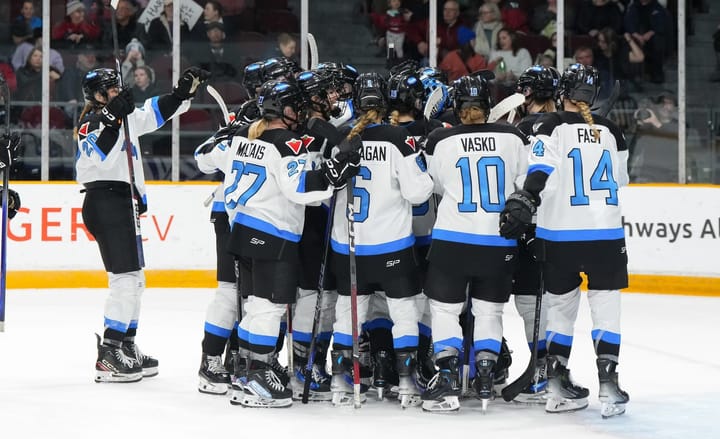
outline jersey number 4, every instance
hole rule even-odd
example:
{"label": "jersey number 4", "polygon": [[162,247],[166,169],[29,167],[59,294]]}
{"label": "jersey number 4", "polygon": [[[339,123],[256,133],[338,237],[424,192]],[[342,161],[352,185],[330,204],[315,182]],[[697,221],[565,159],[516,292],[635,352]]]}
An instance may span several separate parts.
{"label": "jersey number 4", "polygon": [[[612,159],[608,150],[603,150],[602,154],[589,180],[589,187],[591,191],[595,191],[604,190],[608,191],[608,195],[605,199],[606,205],[618,205],[618,185],[614,178],[613,174]],[[568,153],[568,157],[573,160],[574,194],[570,198],[570,204],[574,206],[590,205],[590,199],[585,190],[585,181],[583,173],[583,157],[579,148],[574,148]]]}
{"label": "jersey number 4", "polygon": [[[457,203],[459,212],[477,212],[477,202],[473,201],[473,190],[477,185],[479,192],[480,205],[484,211],[490,213],[501,212],[505,204],[505,173],[504,162],[501,157],[493,156],[480,158],[476,163],[478,181],[473,183],[473,174],[471,171],[470,161],[469,157],[460,157],[456,163],[455,167],[460,169],[461,178],[463,191],[461,203]],[[495,172],[491,173],[490,168],[494,168]]]}
{"label": "jersey number 4", "polygon": [[[262,166],[251,163],[246,163],[242,161],[233,161],[231,173],[234,177],[233,183],[225,189],[224,193],[226,205],[229,209],[234,209],[238,204],[245,205],[250,198],[255,195],[262,186],[266,180],[266,169]],[[241,180],[246,181],[241,178],[244,176],[254,176],[255,178],[247,189],[241,192],[237,189]]]}

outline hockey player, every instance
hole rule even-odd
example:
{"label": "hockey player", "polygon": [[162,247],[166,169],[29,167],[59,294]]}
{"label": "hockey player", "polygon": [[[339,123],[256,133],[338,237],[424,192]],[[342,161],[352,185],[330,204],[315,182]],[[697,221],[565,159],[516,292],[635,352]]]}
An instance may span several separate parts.
{"label": "hockey player", "polygon": [[263,118],[240,130],[227,142],[196,151],[196,159],[201,170],[210,173],[220,169],[225,175],[224,187],[225,205],[232,223],[228,250],[243,261],[240,265],[242,295],[249,295],[239,330],[241,347],[248,349],[247,368],[242,379],[242,392],[233,397],[243,405],[257,407],[284,407],[292,404],[292,393],[280,379],[272,366],[281,320],[287,306],[295,301],[298,270],[298,242],[303,228],[305,204],[317,202],[330,197],[334,186],[340,186],[358,171],[359,154],[344,152],[322,163],[318,170],[310,170],[302,140],[292,131],[298,128],[305,105],[304,95],[294,82],[270,81],[263,85],[259,98]]}
{"label": "hockey player", "polygon": [[485,78],[465,76],[454,83],[453,98],[455,112],[463,125],[431,132],[427,142],[428,170],[435,184],[435,192],[442,195],[433,232],[425,291],[430,300],[435,362],[439,370],[423,396],[423,410],[443,412],[459,409],[459,359],[463,337],[459,321],[468,293],[472,299],[471,309],[475,320],[473,336],[476,366],[476,374],[473,386],[485,409],[492,396],[495,365],[501,349],[503,307],[509,298],[517,253],[517,241],[499,237],[496,224],[506,199],[525,175],[527,167],[526,137],[513,126],[486,123],[491,105],[489,85]]}
{"label": "hockey player", "polygon": [[[533,224],[518,241],[519,246],[518,265],[513,281],[513,290],[515,305],[524,322],[526,338],[531,350],[533,338],[535,314],[535,305],[538,289],[541,288],[540,281],[540,263],[536,260],[533,250],[535,235],[535,227]],[[532,127],[544,113],[551,113],[556,111],[555,102],[560,75],[555,68],[536,65],[525,70],[518,78],[516,92],[522,93],[525,97],[524,111],[526,115],[518,124],[518,129],[528,136],[532,135]],[[541,307],[540,324],[536,373],[534,381],[530,384],[516,397],[515,401],[525,403],[545,403],[547,381],[545,372],[546,358],[547,354],[545,336],[546,317],[547,311],[545,307]]]}
{"label": "hockey player", "polygon": [[[427,201],[432,191],[432,182],[426,172],[425,165],[413,138],[405,128],[381,124],[387,108],[385,82],[376,72],[359,75],[353,90],[353,106],[362,114],[348,136],[361,135],[362,141],[360,172],[354,183],[354,222],[358,293],[357,308],[358,326],[366,321],[370,294],[383,290],[387,298],[389,315],[393,323],[392,334],[400,381],[398,389],[403,406],[413,405],[419,393],[412,379],[414,373],[418,336],[418,310],[416,302],[420,291],[416,262],[413,249],[415,239],[412,233],[412,205]],[[337,193],[338,206],[335,210],[331,244],[332,250],[331,267],[337,278],[339,296],[337,302],[334,330],[332,391],[334,403],[345,403],[352,392],[351,364],[352,330],[351,318],[348,220],[344,207],[348,203],[346,191]]]}
{"label": "hockey player", "polygon": [[[3,133],[0,137],[0,171],[5,172],[10,172],[12,162],[16,159],[16,152],[21,142],[20,136],[16,133]],[[11,219],[17,214],[17,212],[21,207],[21,202],[19,194],[12,189],[8,188],[8,218]],[[0,184],[0,192],[2,192],[3,188]]]}
{"label": "hockey player", "polygon": [[340,63],[328,62],[318,64],[317,71],[328,71],[332,75],[338,95],[338,103],[331,113],[331,118],[330,122],[337,127],[342,127],[347,125],[354,120],[356,116],[352,101],[353,90],[353,86],[359,74],[357,70],[352,65]]}
{"label": "hockey player", "polygon": [[628,286],[627,253],[617,190],[628,183],[627,163],[628,153],[623,135],[615,124],[603,117],[591,115],[590,108],[598,93],[597,71],[591,66],[573,64],[564,71],[558,88],[564,112],[543,114],[536,122],[527,178],[522,189],[509,197],[501,215],[500,232],[504,237],[517,238],[530,226],[533,213],[537,210],[537,247],[545,262],[544,275],[547,307],[547,351],[548,397],[545,411],[554,413],[584,409],[588,404],[588,389],[572,383],[567,365],[572,346],[574,325],[580,301],[580,272],[585,272],[588,279],[588,296],[593,322],[592,336],[596,353],[603,418],[624,413],[629,397],[618,385],[617,365],[620,345],[620,290]]}
{"label": "hockey player", "polygon": [[133,152],[133,166],[135,173],[135,189],[140,215],[147,210],[147,203],[139,136],[157,130],[168,120],[187,110],[200,85],[207,79],[209,73],[196,67],[192,67],[184,71],[171,93],[146,100],[142,108],[136,109],[129,89],[120,90],[117,71],[110,69],[94,69],[85,75],[82,85],[86,103],[79,121],[76,169],[78,183],[84,186],[85,197],[82,210],[83,221],[98,244],[105,268],[108,273],[110,293],[105,304],[105,328],[103,340],[98,336],[95,382],[132,382],[158,374],[158,361],[142,353],[134,342],[137,329],[141,297],[145,284],[145,280],[136,246],[136,237],[130,193],[129,174],[125,148],[125,137],[121,127],[123,118],[127,117]]}

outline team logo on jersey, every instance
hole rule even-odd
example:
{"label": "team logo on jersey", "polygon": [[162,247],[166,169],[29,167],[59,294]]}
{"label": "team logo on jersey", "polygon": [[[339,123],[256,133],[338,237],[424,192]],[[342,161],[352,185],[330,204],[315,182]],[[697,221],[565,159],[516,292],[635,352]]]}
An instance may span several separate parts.
{"label": "team logo on jersey", "polygon": [[407,136],[405,140],[405,142],[414,152],[416,149],[415,138],[411,136]]}
{"label": "team logo on jersey", "polygon": [[79,135],[83,136],[87,136],[88,132],[89,124],[91,123],[87,122],[86,122],[79,128],[78,133]]}
{"label": "team logo on jersey", "polygon": [[299,153],[304,144],[303,140],[296,139],[292,139],[285,142],[285,143],[295,154]]}
{"label": "team logo on jersey", "polygon": [[537,123],[532,126],[532,128],[533,132],[537,132],[540,127],[543,124],[541,123]]}
{"label": "team logo on jersey", "polygon": [[232,112],[228,114],[228,119],[229,119],[228,123],[231,123],[235,121],[236,119],[236,114],[233,112]]}
{"label": "team logo on jersey", "polygon": [[315,137],[304,134],[301,139],[302,141],[302,146],[307,149],[310,144],[315,140]]}

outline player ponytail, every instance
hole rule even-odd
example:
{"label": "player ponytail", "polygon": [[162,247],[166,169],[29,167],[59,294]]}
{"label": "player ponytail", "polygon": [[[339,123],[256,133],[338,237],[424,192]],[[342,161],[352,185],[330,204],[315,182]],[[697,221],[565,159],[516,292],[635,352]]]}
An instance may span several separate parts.
{"label": "player ponytail", "polygon": [[536,99],[532,102],[535,106],[539,107],[538,113],[552,113],[557,111],[557,109],[553,99],[546,99],[544,100],[540,99]]}
{"label": "player ponytail", "polygon": [[358,120],[356,124],[347,136],[348,140],[356,135],[360,135],[364,130],[366,126],[372,123],[377,123],[381,121],[384,116],[385,110],[374,108],[364,113]]}
{"label": "player ponytail", "polygon": [[249,129],[248,140],[253,141],[261,136],[267,128],[269,124],[269,120],[262,118],[252,123]]}
{"label": "player ponytail", "polygon": [[594,125],[594,120],[591,112],[588,103],[581,101],[571,101],[580,109],[580,113],[584,120],[590,127],[597,141],[600,137],[600,132]]}
{"label": "player ponytail", "polygon": [[486,122],[487,118],[486,113],[479,107],[475,106],[471,106],[460,109],[459,113],[459,117],[463,125],[476,124],[482,124]]}
{"label": "player ponytail", "polygon": [[[90,102],[86,100],[85,106],[84,106],[78,119],[78,124],[82,121],[87,113],[92,109],[94,105]],[[76,125],[73,130],[73,138],[76,142],[78,139],[78,126]]]}
{"label": "player ponytail", "polygon": [[390,113],[389,118],[390,125],[397,126],[399,125],[400,112],[398,110],[394,110]]}

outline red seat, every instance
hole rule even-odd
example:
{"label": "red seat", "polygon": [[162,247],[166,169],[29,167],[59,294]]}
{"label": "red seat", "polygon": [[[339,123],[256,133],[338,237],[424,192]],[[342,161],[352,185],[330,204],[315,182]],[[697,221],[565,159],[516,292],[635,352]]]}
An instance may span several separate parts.
{"label": "red seat", "polygon": [[211,116],[206,110],[198,109],[191,109],[180,115],[181,130],[196,131],[213,131],[215,128]]}
{"label": "red seat", "polygon": [[259,11],[258,10],[257,21],[256,21],[258,30],[274,33],[279,32],[295,33],[300,31],[299,18],[287,10],[264,9]]}
{"label": "red seat", "polygon": [[[33,107],[28,107],[23,110],[20,116],[20,123],[23,128],[40,128],[42,121],[42,106],[31,106]],[[60,108],[54,107],[49,107],[49,125],[50,129],[65,129],[65,122],[66,120],[64,112]]]}

